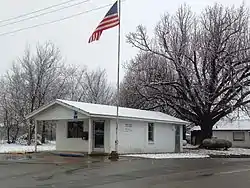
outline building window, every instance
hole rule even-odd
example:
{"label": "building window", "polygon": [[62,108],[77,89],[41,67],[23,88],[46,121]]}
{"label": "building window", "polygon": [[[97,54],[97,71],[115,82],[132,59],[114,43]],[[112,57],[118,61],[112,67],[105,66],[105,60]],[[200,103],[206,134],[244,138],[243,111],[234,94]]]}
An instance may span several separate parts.
{"label": "building window", "polygon": [[243,132],[233,132],[233,141],[245,141],[245,133]]}
{"label": "building window", "polygon": [[68,138],[82,138],[83,136],[83,121],[78,121],[74,122],[68,122]]}
{"label": "building window", "polygon": [[154,124],[152,123],[148,123],[148,141],[150,142],[154,142]]}

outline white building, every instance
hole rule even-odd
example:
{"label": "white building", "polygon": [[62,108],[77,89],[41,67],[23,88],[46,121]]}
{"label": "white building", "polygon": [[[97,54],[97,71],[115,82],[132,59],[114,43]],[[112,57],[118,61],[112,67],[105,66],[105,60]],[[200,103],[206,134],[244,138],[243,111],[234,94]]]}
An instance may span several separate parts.
{"label": "white building", "polygon": [[[231,141],[232,143],[232,147],[250,148],[250,118],[246,116],[241,116],[241,118],[239,118],[229,119],[225,118],[214,125],[213,130],[213,137],[221,139],[225,139]],[[194,126],[191,130],[191,132],[196,131],[200,131],[200,127],[198,126]],[[197,133],[196,136],[192,136],[192,143],[196,143],[196,139],[195,137],[199,135]]]}
{"label": "white building", "polygon": [[[87,152],[90,154],[96,152],[110,153],[111,151],[115,151],[116,129],[116,107],[112,106],[86,103],[61,100],[56,100],[56,101],[35,111],[27,116],[28,119],[31,118],[35,120],[37,128],[37,121],[55,120],[57,122],[56,135],[56,151],[62,151]],[[127,108],[123,108],[119,107],[118,146],[118,153],[145,153],[168,152],[178,152],[182,151],[183,125],[188,123],[176,118],[160,112],[140,110]]]}
{"label": "white building", "polygon": [[213,129],[213,136],[217,138],[224,139],[228,140],[232,142],[232,147],[239,147],[246,148],[250,148],[250,120],[249,118],[247,119],[241,119],[222,121],[215,125]]}

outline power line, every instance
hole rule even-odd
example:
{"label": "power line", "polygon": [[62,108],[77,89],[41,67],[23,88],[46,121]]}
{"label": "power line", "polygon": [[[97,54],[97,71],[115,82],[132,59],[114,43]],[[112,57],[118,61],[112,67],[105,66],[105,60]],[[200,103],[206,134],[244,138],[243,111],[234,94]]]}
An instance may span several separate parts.
{"label": "power line", "polygon": [[108,5],[101,6],[94,9],[93,9],[75,14],[70,16],[55,20],[48,22],[44,22],[46,23],[39,24],[24,28],[21,28],[13,31],[2,33],[1,32],[0,36],[3,36],[19,32],[30,29],[43,26],[53,24],[58,22],[62,22],[62,21],[70,19],[74,17],[75,17],[91,12],[105,8],[110,6],[114,4],[106,4]]}
{"label": "power line", "polygon": [[27,13],[23,14],[10,18],[4,20],[0,20],[0,24],[1,23],[17,19],[27,16],[32,14],[41,12],[52,8],[57,7],[62,5],[67,4],[71,2],[78,1],[76,0],[70,0],[65,2],[57,4],[56,4],[40,9]]}
{"label": "power line", "polygon": [[16,21],[12,22],[2,25],[0,25],[0,28],[3,27],[10,25],[16,24],[22,22],[35,18],[43,16],[49,14],[63,10],[69,8],[80,5],[81,4],[91,1],[89,0],[85,0],[80,2],[67,6],[57,9],[47,12],[43,13],[33,16],[26,18]]}

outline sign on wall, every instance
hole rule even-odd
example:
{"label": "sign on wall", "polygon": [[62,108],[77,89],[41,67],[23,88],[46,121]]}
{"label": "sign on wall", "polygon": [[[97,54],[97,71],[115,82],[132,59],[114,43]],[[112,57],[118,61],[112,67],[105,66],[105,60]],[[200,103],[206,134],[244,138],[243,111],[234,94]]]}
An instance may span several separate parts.
{"label": "sign on wall", "polygon": [[78,112],[76,111],[74,111],[73,119],[78,119]]}
{"label": "sign on wall", "polygon": [[132,132],[132,124],[125,124],[124,127],[124,132]]}

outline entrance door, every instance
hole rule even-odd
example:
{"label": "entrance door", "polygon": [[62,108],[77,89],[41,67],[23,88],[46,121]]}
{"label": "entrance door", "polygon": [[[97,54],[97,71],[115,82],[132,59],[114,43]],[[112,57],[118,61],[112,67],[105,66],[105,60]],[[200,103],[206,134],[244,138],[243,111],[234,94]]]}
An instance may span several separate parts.
{"label": "entrance door", "polygon": [[93,122],[94,128],[94,148],[101,149],[105,148],[104,147],[104,121],[95,121]]}

